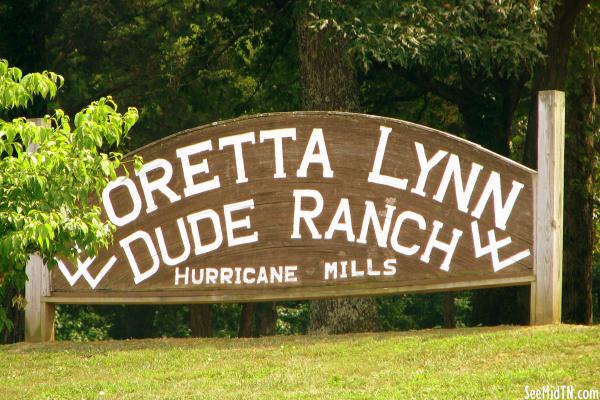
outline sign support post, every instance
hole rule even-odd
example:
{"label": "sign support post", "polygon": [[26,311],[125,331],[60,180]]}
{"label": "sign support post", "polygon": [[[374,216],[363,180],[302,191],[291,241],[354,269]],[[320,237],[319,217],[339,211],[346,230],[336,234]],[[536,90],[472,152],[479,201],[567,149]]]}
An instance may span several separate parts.
{"label": "sign support post", "polygon": [[565,99],[564,92],[556,91],[541,91],[538,95],[538,171],[536,187],[534,226],[535,250],[534,266],[535,280],[531,286],[531,325],[553,324],[561,322],[563,224],[564,166],[565,114]]}
{"label": "sign support post", "polygon": [[50,272],[39,255],[31,255],[26,267],[26,271],[28,278],[25,290],[26,303],[25,314],[25,341],[30,342],[45,342],[54,340],[54,332],[55,304],[45,302],[42,297],[50,295]]}
{"label": "sign support post", "polygon": [[[30,257],[26,266],[26,274],[28,278],[25,289],[26,306],[25,307],[25,341],[30,342],[45,342],[54,340],[55,303],[46,303],[42,298],[50,295],[51,290],[50,283],[50,272],[39,255],[33,253]],[[48,126],[43,118],[31,118],[27,121],[37,126]],[[36,151],[38,145],[30,143],[27,149],[28,154]]]}

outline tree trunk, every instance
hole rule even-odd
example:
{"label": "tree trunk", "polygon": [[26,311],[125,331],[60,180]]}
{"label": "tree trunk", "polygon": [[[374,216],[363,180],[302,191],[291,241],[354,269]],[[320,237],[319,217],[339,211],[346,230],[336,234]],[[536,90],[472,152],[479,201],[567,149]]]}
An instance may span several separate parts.
{"label": "tree trunk", "polygon": [[456,317],[455,296],[454,292],[443,293],[443,323],[444,328],[456,328]]}
{"label": "tree trunk", "polygon": [[308,110],[345,111],[355,112],[359,110],[358,91],[358,85],[355,68],[352,60],[347,51],[348,47],[347,41],[329,27],[319,31],[312,30],[307,26],[309,19],[308,15],[309,11],[307,4],[302,4],[303,9],[299,14],[297,25],[298,46],[300,62],[300,71],[303,109]]}
{"label": "tree trunk", "polygon": [[599,76],[593,50],[596,33],[594,28],[592,44],[586,41],[586,25],[597,24],[596,19],[583,16],[577,22],[576,30],[580,39],[574,45],[569,72],[568,96],[566,122],[565,161],[565,221],[564,226],[562,319],[566,322],[585,324],[592,324],[592,282],[593,252],[595,228],[593,218],[594,196],[594,171],[596,163],[596,155],[594,147],[594,132],[598,127],[598,122],[594,120],[596,108],[596,98]]}
{"label": "tree trunk", "polygon": [[565,90],[569,55],[573,40],[573,30],[576,18],[591,0],[561,0],[554,6],[554,20],[546,27],[547,41],[545,53],[547,57],[537,65],[534,73],[531,99],[529,109],[529,114],[524,156],[524,164],[537,170],[537,92],[544,90]]}
{"label": "tree trunk", "polygon": [[238,337],[243,338],[253,337],[254,316],[256,307],[256,303],[244,303],[242,307],[242,311],[240,317],[240,322],[239,326]]}
{"label": "tree trunk", "polygon": [[[583,72],[579,77],[582,81],[574,91],[575,97],[567,93],[567,101],[565,157],[565,199],[563,251],[563,288],[562,299],[563,309],[562,318],[566,321],[585,323],[591,323],[592,296],[591,292],[593,236],[592,211],[593,194],[591,185],[594,162],[593,144],[587,130],[591,115],[591,108],[595,102],[593,83]],[[546,52],[547,57],[535,71],[532,100],[530,106],[528,129],[525,146],[524,163],[532,168],[537,168],[537,92],[543,90],[565,90],[567,86],[568,62],[573,42],[573,31],[577,17],[591,0],[565,1],[559,2],[555,7],[553,22],[547,27],[548,39]]]}
{"label": "tree trunk", "polygon": [[343,298],[332,300],[311,301],[310,317],[308,329],[309,333],[325,333],[336,334],[354,332],[369,332],[377,330],[379,325],[379,320],[376,302],[374,298],[367,297],[363,298]]}
{"label": "tree trunk", "polygon": [[197,304],[189,306],[190,314],[190,321],[191,337],[212,337],[213,333],[212,326],[212,313],[210,304]]}
{"label": "tree trunk", "polygon": [[565,208],[563,258],[563,279],[562,318],[564,322],[587,324],[592,324],[592,260],[594,240],[593,207],[593,169],[595,161],[594,148],[592,140],[593,136],[589,131],[586,123],[591,115],[590,103],[595,101],[592,94],[593,87],[589,87],[590,77],[582,82],[582,91],[580,98],[570,98],[572,103],[566,125],[568,134],[565,145]]}
{"label": "tree trunk", "polygon": [[[347,41],[333,29],[329,28],[316,32],[308,28],[307,24],[309,12],[307,2],[303,2],[297,23],[297,27],[303,107],[306,110],[359,111],[357,76],[353,62],[347,50]],[[378,318],[377,305],[374,298],[344,298],[335,300],[311,301],[309,332],[342,333],[351,332],[372,331],[378,328]]]}
{"label": "tree trunk", "polygon": [[277,315],[276,307],[274,302],[267,302],[263,303],[258,303],[256,307],[255,317],[256,319],[256,330],[257,336],[271,336],[275,335],[276,331],[276,327]]}

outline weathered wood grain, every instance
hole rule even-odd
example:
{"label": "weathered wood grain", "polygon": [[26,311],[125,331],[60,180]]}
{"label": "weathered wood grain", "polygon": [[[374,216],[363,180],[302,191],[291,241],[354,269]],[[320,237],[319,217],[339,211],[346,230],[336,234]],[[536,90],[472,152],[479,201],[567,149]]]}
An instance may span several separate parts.
{"label": "weathered wood grain", "polygon": [[26,305],[25,310],[25,340],[31,342],[54,341],[54,315],[55,305],[44,300],[50,296],[50,273],[43,261],[38,255],[31,255],[26,267],[26,271],[28,278],[25,290]]}
{"label": "weathered wood grain", "polygon": [[[211,294],[204,292],[186,292],[183,296],[174,291],[167,293],[148,292],[144,293],[136,292],[135,296],[121,296],[113,294],[109,296],[96,296],[90,297],[88,292],[67,292],[44,297],[43,301],[48,303],[71,304],[186,304],[254,302],[295,300],[300,298],[308,300],[340,297],[340,289],[335,286],[329,286],[307,291],[301,288],[291,288],[279,291],[267,291],[244,293],[238,291],[222,292]],[[403,293],[430,293],[434,292],[497,287],[529,285],[535,278],[531,276],[513,277],[474,281],[461,281],[401,286],[384,286],[378,287],[357,285],[345,288],[343,292],[345,296],[393,295]]]}
{"label": "weathered wood grain", "polygon": [[543,91],[538,93],[538,173],[536,182],[535,215],[535,273],[536,279],[533,284],[531,296],[531,323],[536,325],[561,322],[562,268],[562,254],[564,174],[565,97],[563,92],[557,91]]}
{"label": "weathered wood grain", "polygon": [[[129,174],[142,199],[143,206],[139,218],[117,230],[113,245],[97,257],[88,269],[92,277],[96,277],[111,256],[118,260],[94,289],[81,277],[72,287],[58,268],[53,271],[52,296],[45,300],[89,297],[89,303],[117,300],[126,302],[155,301],[163,296],[185,298],[188,303],[196,295],[199,301],[239,301],[314,298],[425,290],[439,290],[451,287],[485,287],[530,282],[533,276],[532,256],[527,257],[498,272],[494,272],[490,254],[476,257],[471,236],[471,222],[477,221],[484,247],[488,244],[487,230],[494,230],[498,241],[509,236],[513,242],[498,251],[501,260],[533,246],[533,184],[535,172],[462,139],[436,130],[393,119],[349,113],[323,112],[300,112],[252,116],[187,130],[146,146],[136,151],[148,163],[157,158],[167,159],[173,165],[173,176],[168,186],[182,199],[173,203],[161,192],[154,192],[153,198],[158,209],[148,215],[140,182],[132,169]],[[119,241],[140,229],[150,234],[159,253],[154,229],[161,227],[171,258],[184,251],[176,220],[201,210],[212,209],[218,213],[223,224],[223,205],[250,199],[254,200],[254,210],[239,211],[239,218],[249,215],[252,228],[237,231],[240,236],[257,232],[258,242],[228,248],[226,236],[218,251],[198,256],[194,255],[193,243],[190,257],[178,267],[202,268],[247,267],[298,265],[298,283],[250,286],[246,285],[174,286],[174,267],[161,264],[156,274],[136,285],[133,281],[133,274]],[[299,189],[317,190],[323,195],[324,209],[314,224],[322,236],[327,230],[342,197],[350,203],[353,232],[359,237],[366,200],[373,201],[382,221],[387,206],[396,206],[393,221],[402,210],[422,214],[427,226],[422,231],[413,220],[403,223],[399,241],[406,245],[419,244],[420,250],[413,256],[398,254],[390,245],[379,247],[372,229],[368,232],[366,244],[348,242],[345,232],[335,232],[331,240],[313,239],[305,223],[300,225],[301,240],[291,238],[294,214],[293,191]],[[467,180],[473,162],[484,166],[475,185],[467,213],[458,210],[453,180],[441,202],[434,199],[448,161],[448,155],[431,171],[424,187],[425,198],[411,191],[417,183],[420,170],[414,142],[422,143],[428,158],[440,150],[459,156],[463,185]],[[471,215],[492,171],[500,173],[503,201],[510,191],[513,179],[524,185],[504,230],[496,227],[491,199],[478,219]],[[210,173],[195,176],[195,184],[219,176],[221,188],[188,197],[184,195],[185,181],[176,149],[207,140],[212,140],[212,150],[191,157],[190,161],[197,164],[206,159]],[[329,282],[323,279],[323,265],[327,261],[355,260],[363,270],[367,259],[380,266],[385,259],[397,259],[398,272],[392,276],[358,277]],[[333,174],[333,178],[324,178],[321,164],[310,164],[306,178],[296,175],[314,127],[322,129]],[[453,227],[463,232],[448,272],[440,269],[445,253],[434,248],[429,263],[420,260],[435,220],[445,223],[438,239],[449,243]],[[381,125],[391,129],[380,174],[407,179],[407,190],[368,182],[379,143]],[[259,131],[295,127],[297,140],[285,139],[283,143],[285,179],[274,179],[276,168],[273,141],[259,142]],[[254,131],[255,143],[242,145],[247,182],[239,184],[233,146],[219,148],[219,138]],[[133,208],[126,190],[116,190],[112,195],[117,215],[124,215]],[[141,271],[152,265],[151,256],[144,253],[144,248],[136,242],[132,247]],[[203,222],[199,226],[204,244],[216,238],[209,225]],[[192,242],[190,227],[186,224],[187,234]],[[77,270],[72,266],[67,266],[72,274]],[[159,172],[149,178],[160,179]],[[304,206],[313,207],[310,200]]]}

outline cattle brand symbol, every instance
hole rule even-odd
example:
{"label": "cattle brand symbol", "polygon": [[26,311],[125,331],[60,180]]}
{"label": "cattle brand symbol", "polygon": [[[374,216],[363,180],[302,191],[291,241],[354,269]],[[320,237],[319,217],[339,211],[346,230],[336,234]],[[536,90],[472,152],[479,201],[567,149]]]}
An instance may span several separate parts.
{"label": "cattle brand symbol", "polygon": [[83,276],[93,290],[97,285],[113,266],[117,261],[116,257],[112,256],[106,263],[95,278],[92,277],[88,269],[94,261],[96,257],[86,258],[84,262],[77,260],[77,271],[72,275],[62,260],[58,260],[58,266],[63,275],[71,286],[72,286]]}

